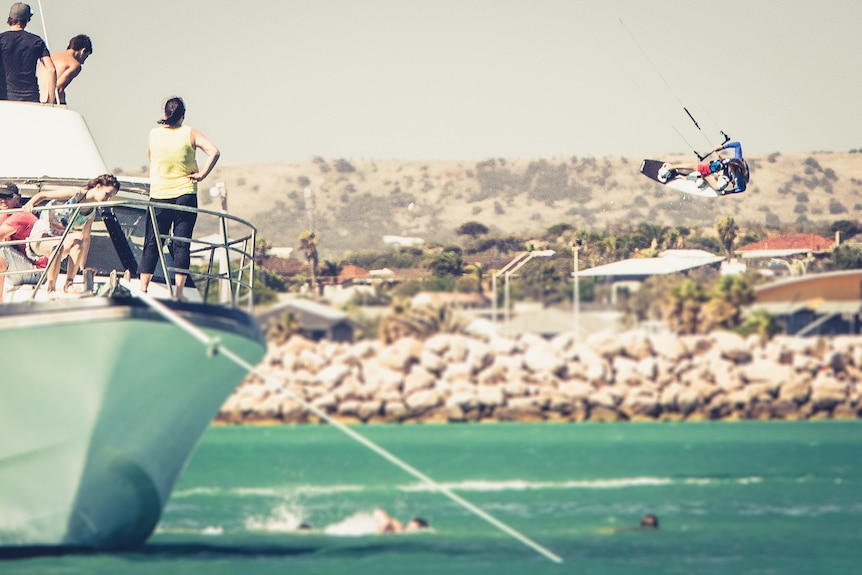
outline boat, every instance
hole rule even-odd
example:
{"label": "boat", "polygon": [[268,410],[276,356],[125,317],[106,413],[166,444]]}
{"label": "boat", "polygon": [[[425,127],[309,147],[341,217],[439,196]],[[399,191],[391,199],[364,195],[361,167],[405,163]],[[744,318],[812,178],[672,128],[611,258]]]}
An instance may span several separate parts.
{"label": "boat", "polygon": [[[159,205],[149,201],[146,179],[121,177],[121,191],[111,200],[98,205],[86,271],[77,276],[75,286],[82,294],[64,294],[61,286],[48,298],[45,276],[35,285],[11,286],[8,273],[0,311],[0,348],[4,353],[0,383],[0,556],[25,549],[71,549],[122,550],[140,547],[154,531],[175,484],[199,440],[225,399],[242,382],[247,370],[180,328],[189,324],[253,366],[263,357],[266,342],[252,313],[255,233],[253,224],[219,210],[199,208],[191,269],[176,270],[166,248],[146,296],[137,291],[137,267],[142,251],[147,211]],[[0,144],[0,181],[16,182],[24,199],[39,191],[82,185],[90,178],[109,172],[82,115],[63,106],[0,101],[0,120],[7,135]],[[183,302],[172,298],[174,275],[179,271],[189,275]]]}

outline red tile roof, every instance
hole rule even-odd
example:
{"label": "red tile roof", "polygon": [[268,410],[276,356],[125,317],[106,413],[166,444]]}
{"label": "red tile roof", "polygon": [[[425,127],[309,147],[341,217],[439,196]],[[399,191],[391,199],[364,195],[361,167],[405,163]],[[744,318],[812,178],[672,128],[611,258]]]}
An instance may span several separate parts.
{"label": "red tile roof", "polygon": [[300,273],[306,273],[308,269],[308,264],[304,263],[292,258],[282,258],[275,256],[267,256],[262,263],[262,267],[267,270],[283,275],[294,275]]}
{"label": "red tile roof", "polygon": [[359,266],[348,264],[343,266],[338,280],[342,281],[365,278],[369,275],[367,270]]}
{"label": "red tile roof", "polygon": [[776,250],[791,250],[795,249],[800,250],[823,251],[832,249],[835,242],[822,236],[815,234],[790,234],[784,235],[776,236],[738,248],[736,251],[743,252]]}

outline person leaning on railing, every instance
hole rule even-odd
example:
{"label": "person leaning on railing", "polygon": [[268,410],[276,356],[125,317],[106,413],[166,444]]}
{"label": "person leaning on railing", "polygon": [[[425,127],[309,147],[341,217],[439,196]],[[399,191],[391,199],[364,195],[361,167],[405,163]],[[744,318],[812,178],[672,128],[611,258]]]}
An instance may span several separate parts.
{"label": "person leaning on railing", "polygon": [[42,191],[35,194],[22,208],[28,212],[44,201],[55,202],[64,202],[63,207],[42,211],[38,222],[34,225],[30,235],[31,242],[27,245],[28,257],[50,256],[59,243],[60,238],[68,227],[75,229],[67,234],[60,253],[54,260],[48,271],[47,289],[49,294],[55,293],[61,261],[68,256],[67,273],[63,289],[64,293],[76,293],[73,284],[79,269],[85,269],[91,238],[91,228],[97,208],[86,205],[111,200],[119,189],[120,185],[116,177],[111,174],[104,174],[90,180],[81,188],[73,190],[65,189]]}

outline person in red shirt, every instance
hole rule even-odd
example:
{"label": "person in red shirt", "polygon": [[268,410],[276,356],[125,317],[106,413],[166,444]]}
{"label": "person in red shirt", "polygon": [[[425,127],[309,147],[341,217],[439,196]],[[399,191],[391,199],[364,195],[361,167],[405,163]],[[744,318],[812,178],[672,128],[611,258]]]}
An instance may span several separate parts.
{"label": "person in red shirt", "polygon": [[[40,258],[35,261],[28,258],[25,251],[25,243],[14,245],[0,246],[0,302],[3,302],[3,294],[7,272],[14,272],[8,276],[11,285],[30,284],[36,284],[47,264],[47,258]],[[0,214],[0,241],[23,241],[28,238],[32,229],[38,218],[31,213],[23,212],[16,212],[9,214]],[[20,208],[20,193],[18,187],[12,182],[0,183],[0,210]]]}

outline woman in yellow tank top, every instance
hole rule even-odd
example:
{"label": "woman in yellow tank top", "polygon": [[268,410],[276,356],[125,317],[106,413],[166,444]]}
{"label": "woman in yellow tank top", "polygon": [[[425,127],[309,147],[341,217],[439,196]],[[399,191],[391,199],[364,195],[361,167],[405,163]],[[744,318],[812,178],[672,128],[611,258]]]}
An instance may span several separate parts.
{"label": "woman in yellow tank top", "polygon": [[[183,125],[186,110],[182,98],[174,97],[165,103],[164,118],[158,122],[159,126],[151,130],[148,141],[148,156],[150,160],[150,198],[157,202],[197,208],[197,183],[204,179],[212,170],[221,155],[218,148],[196,129]],[[170,244],[170,252],[173,259],[173,267],[180,269],[190,269],[190,242],[196,220],[196,213],[159,207],[155,212],[160,237],[170,234],[175,238]],[[159,245],[148,213],[145,241],[140,266],[141,291],[146,292],[159,259]],[[175,274],[175,299],[182,300],[187,275],[179,272]],[[202,170],[198,168],[195,155],[199,148],[208,158]],[[185,238],[190,241],[177,240],[176,238]]]}

